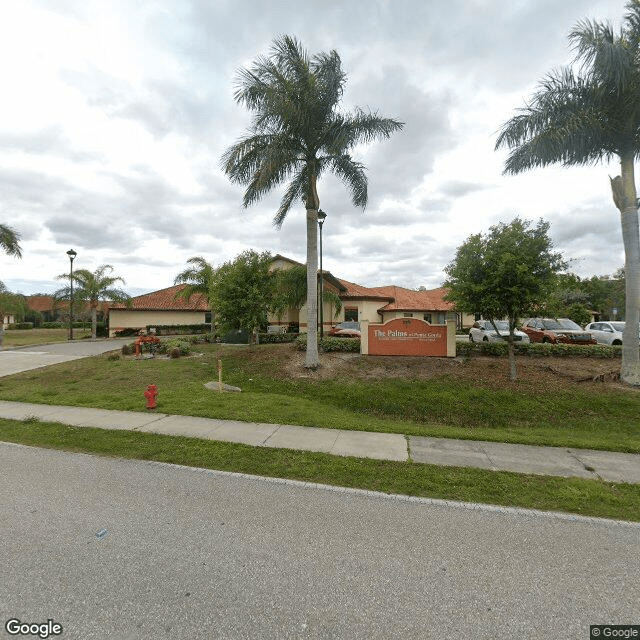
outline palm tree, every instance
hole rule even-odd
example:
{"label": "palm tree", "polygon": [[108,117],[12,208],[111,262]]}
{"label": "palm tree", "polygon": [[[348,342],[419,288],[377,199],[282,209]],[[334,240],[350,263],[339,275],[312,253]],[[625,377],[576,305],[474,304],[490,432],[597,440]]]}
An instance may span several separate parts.
{"label": "palm tree", "polygon": [[337,111],[346,79],[338,52],[320,53],[310,57],[294,37],[284,36],[274,39],[270,56],[258,58],[249,69],[238,71],[235,100],[254,113],[253,122],[248,134],[227,150],[222,157],[223,168],[232,181],[247,186],[243,200],[245,208],[256,202],[275,187],[285,181],[289,182],[274,219],[275,226],[280,228],[294,201],[302,202],[306,209],[307,249],[307,287],[308,335],[305,367],[312,368],[319,366],[317,343],[317,302],[315,292],[318,262],[317,249],[317,215],[320,204],[317,188],[317,181],[325,171],[333,172],[349,188],[354,206],[365,208],[367,201],[367,180],[364,166],[352,159],[349,152],[357,144],[387,137],[403,127],[403,123],[358,110],[351,115]]}
{"label": "palm tree", "polygon": [[[91,310],[92,332],[92,339],[96,340],[97,330],[97,309],[100,300],[108,300],[114,302],[122,302],[130,305],[130,296],[124,291],[111,286],[119,281],[125,284],[123,278],[110,275],[113,270],[112,265],[103,265],[98,268],[93,273],[85,269],[79,269],[73,272],[73,280],[77,286],[74,291],[74,300],[88,302]],[[55,299],[70,299],[70,287],[65,287],[54,294]],[[56,279],[69,280],[71,274],[62,274]]]}
{"label": "palm tree", "polygon": [[[275,294],[272,309],[280,319],[286,310],[291,308],[298,309],[303,306],[307,298],[307,289],[306,268],[302,265],[296,265],[290,268],[277,270],[274,274],[275,278]],[[338,295],[334,291],[328,290],[323,288],[322,297],[324,302],[330,303],[335,310],[336,315],[341,310],[342,306],[342,301]]]}
{"label": "palm tree", "polygon": [[621,31],[617,35],[610,24],[586,20],[579,22],[569,36],[576,53],[575,62],[580,64],[579,69],[566,68],[551,72],[541,83],[531,101],[503,126],[497,140],[496,148],[508,147],[510,152],[505,165],[505,173],[516,174],[529,169],[559,162],[566,166],[590,164],[615,158],[620,162],[621,175],[611,180],[614,203],[620,211],[623,240],[625,252],[626,304],[621,377],[627,383],[640,386],[640,357],[638,348],[640,287],[640,241],[638,219],[638,207],[634,175],[634,161],[640,153],[640,110],[638,104],[640,93],[640,0],[630,0]]}
{"label": "palm tree", "polygon": [[21,258],[22,256],[21,248],[19,242],[20,238],[20,234],[9,226],[0,223],[0,246],[8,255],[12,255]]}
{"label": "palm tree", "polygon": [[193,294],[200,294],[209,299],[210,287],[214,270],[213,266],[202,257],[196,256],[187,260],[187,264],[191,265],[175,277],[174,284],[186,284],[187,286],[176,294],[176,297],[180,297],[188,300]]}

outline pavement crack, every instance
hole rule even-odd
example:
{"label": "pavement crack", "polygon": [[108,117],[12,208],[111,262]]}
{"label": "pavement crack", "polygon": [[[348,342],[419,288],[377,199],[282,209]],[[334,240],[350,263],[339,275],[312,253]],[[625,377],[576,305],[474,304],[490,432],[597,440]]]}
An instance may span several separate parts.
{"label": "pavement crack", "polygon": [[567,453],[573,458],[587,471],[593,474],[600,480],[604,481],[604,478],[599,474],[597,472],[593,466],[587,465],[572,449],[567,449]]}

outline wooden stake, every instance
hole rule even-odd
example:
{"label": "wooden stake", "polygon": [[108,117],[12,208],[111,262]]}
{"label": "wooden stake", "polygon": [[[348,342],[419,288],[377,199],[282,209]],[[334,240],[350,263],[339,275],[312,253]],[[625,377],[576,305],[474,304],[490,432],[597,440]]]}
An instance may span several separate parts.
{"label": "wooden stake", "polygon": [[219,388],[219,392],[223,392],[222,377],[222,362],[220,358],[218,358],[218,368]]}

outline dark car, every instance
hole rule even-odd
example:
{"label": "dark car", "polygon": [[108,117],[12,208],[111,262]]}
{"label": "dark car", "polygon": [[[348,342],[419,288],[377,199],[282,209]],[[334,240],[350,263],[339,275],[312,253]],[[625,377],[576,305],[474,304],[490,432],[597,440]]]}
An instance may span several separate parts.
{"label": "dark car", "polygon": [[331,328],[328,332],[328,336],[339,337],[351,337],[360,338],[361,336],[360,323],[353,321],[344,321]]}
{"label": "dark car", "polygon": [[531,342],[557,344],[555,343],[574,344],[596,344],[596,341],[590,333],[584,330],[574,322],[566,318],[554,319],[556,318],[530,318],[523,323],[521,330],[529,336]]}

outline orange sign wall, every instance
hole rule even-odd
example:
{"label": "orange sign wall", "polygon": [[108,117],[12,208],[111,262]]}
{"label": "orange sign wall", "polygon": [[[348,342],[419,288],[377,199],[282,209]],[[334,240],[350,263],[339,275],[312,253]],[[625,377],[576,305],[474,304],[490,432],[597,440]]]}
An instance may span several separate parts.
{"label": "orange sign wall", "polygon": [[433,326],[422,320],[415,318],[397,318],[382,324],[372,324],[368,326],[368,355],[399,355],[422,356],[447,356],[447,325],[437,325]]}

